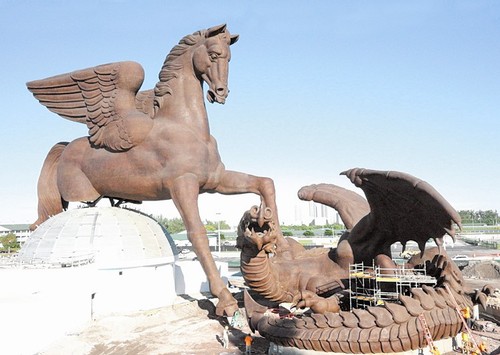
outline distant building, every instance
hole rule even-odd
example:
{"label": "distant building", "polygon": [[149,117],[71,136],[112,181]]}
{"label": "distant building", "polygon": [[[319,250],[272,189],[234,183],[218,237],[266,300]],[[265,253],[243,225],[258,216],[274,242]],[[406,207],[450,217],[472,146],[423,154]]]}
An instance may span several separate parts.
{"label": "distant building", "polygon": [[17,240],[21,245],[26,241],[29,236],[31,232],[29,229],[30,224],[1,224],[0,227],[0,237],[7,235],[11,233],[17,236]]}
{"label": "distant building", "polygon": [[342,223],[337,212],[332,208],[325,205],[309,201],[309,202],[300,204],[295,206],[295,220],[294,224],[300,225],[301,224],[310,225],[308,224],[314,223],[314,225],[322,225],[338,223]]}
{"label": "distant building", "polygon": [[[193,246],[187,237],[187,231],[185,230],[175,234],[170,234],[176,246],[180,249],[185,247],[189,247]],[[221,238],[221,245],[234,245],[237,234],[236,230],[232,229],[222,230],[221,228],[220,232]],[[218,230],[211,232],[207,232],[207,235],[211,249],[217,250],[218,242]]]}

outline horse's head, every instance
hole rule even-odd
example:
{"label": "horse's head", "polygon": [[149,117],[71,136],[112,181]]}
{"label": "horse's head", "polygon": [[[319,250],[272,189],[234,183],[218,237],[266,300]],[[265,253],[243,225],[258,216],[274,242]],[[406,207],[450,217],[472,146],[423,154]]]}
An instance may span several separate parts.
{"label": "horse's head", "polygon": [[229,92],[228,87],[228,64],[231,58],[230,45],[234,44],[238,39],[239,35],[231,35],[227,29],[225,24],[210,28],[205,31],[205,40],[195,50],[193,54],[193,69],[198,77],[207,83],[208,87],[207,98],[210,103],[217,102],[223,104]]}
{"label": "horse's head", "polygon": [[[154,90],[155,97],[154,102],[156,109],[162,107],[165,101],[164,97],[168,94],[172,94],[174,90],[173,82],[182,75],[194,73],[197,79],[202,82],[205,81],[209,85],[207,96],[209,102],[213,102],[224,103],[229,91],[227,87],[228,77],[228,63],[230,59],[230,51],[229,46],[236,42],[239,36],[229,34],[225,24],[210,28],[206,30],[196,32],[181,39],[178,44],[172,49],[166,58],[159,76],[159,80]],[[184,74],[178,73],[184,70]]]}

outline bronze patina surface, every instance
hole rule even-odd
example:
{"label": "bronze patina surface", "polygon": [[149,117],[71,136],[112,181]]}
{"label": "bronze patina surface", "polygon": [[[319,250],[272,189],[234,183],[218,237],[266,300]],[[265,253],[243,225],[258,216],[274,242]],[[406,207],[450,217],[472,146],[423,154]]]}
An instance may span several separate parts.
{"label": "bronze patina surface", "polygon": [[219,298],[217,313],[231,315],[237,310],[237,303],[223,283],[209,249],[206,231],[199,215],[198,194],[206,192],[229,194],[254,193],[260,195],[263,203],[276,211],[274,183],[271,179],[227,170],[221,161],[215,138],[211,136],[204,99],[203,84],[208,84],[207,101],[223,104],[228,96],[228,67],[231,56],[230,46],[238,40],[238,35],[231,35],[224,24],[185,36],[169,53],[159,74],[159,80],[153,90],[139,91],[144,78],[143,68],[136,62],[121,62],[102,65],[27,83],[28,88],[39,101],[50,110],[67,119],[86,124],[90,135],[69,142],[57,143],[49,153],[43,165],[38,184],[38,219],[32,226],[33,230],[50,216],[62,212],[72,200],[93,203],[103,197],[108,197],[113,201],[173,200],[184,222],[190,240],[208,278],[211,292]]}
{"label": "bronze patina surface", "polygon": [[[307,250],[292,238],[286,238],[275,228],[271,210],[266,210],[264,224],[256,222],[262,213],[255,207],[245,213],[240,222],[238,233],[238,245],[241,250],[241,269],[246,282],[254,293],[276,303],[272,312],[266,306],[256,303],[247,291],[245,295],[245,304],[249,325],[269,340],[281,345],[321,351],[330,351],[342,353],[366,353],[399,352],[426,347],[424,320],[433,339],[438,340],[454,336],[465,328],[456,308],[472,307],[473,303],[485,304],[492,289],[487,285],[480,291],[466,290],[461,272],[442,247],[444,234],[455,235],[453,224],[460,226],[460,216],[442,196],[427,183],[406,173],[359,169],[355,168],[342,173],[365,192],[366,200],[356,193],[331,184],[304,186],[298,193],[300,199],[317,202],[336,208],[348,229],[342,236],[336,249],[315,248]],[[416,278],[413,270],[424,269],[432,284],[413,283],[402,291],[393,288],[394,284],[381,285],[381,291],[393,293],[393,297],[376,304],[359,306],[351,304],[349,296],[353,286],[349,279],[353,272],[351,266],[362,264],[368,267],[361,277],[373,276],[376,267],[390,280],[399,277]],[[391,256],[391,245],[398,241],[404,245],[411,240],[416,241],[422,253],[413,257],[404,266],[396,265]],[[297,309],[307,307],[311,308],[303,314],[276,312],[278,303],[289,302]],[[426,242],[433,238],[438,246],[426,249]],[[366,299],[371,296],[363,294]]]}

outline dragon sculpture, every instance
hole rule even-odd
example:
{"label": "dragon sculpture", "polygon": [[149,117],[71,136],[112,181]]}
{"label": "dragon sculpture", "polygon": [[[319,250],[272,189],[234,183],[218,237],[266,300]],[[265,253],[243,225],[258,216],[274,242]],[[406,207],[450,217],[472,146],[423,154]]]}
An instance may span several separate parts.
{"label": "dragon sculpture", "polygon": [[[280,345],[320,351],[354,353],[400,352],[424,347],[427,343],[425,332],[426,327],[434,340],[456,336],[465,326],[457,310],[478,303],[485,304],[491,288],[486,286],[480,291],[470,292],[466,290],[461,272],[442,248],[444,235],[448,234],[454,239],[454,224],[461,228],[460,216],[440,194],[427,183],[405,173],[369,170],[355,168],[342,173],[365,192],[367,200],[353,192],[331,184],[310,185],[302,188],[298,194],[300,199],[322,203],[336,209],[348,229],[340,239],[336,249],[317,248],[306,250],[295,240],[283,237],[274,224],[271,209],[254,207],[243,215],[238,230],[238,246],[241,250],[241,269],[245,280],[254,295],[268,300],[266,305],[259,304],[245,291],[245,306],[250,327],[271,341]],[[409,287],[397,296],[374,305],[351,309],[348,286],[350,267],[358,262],[393,274],[397,270],[411,272],[420,269],[433,279],[433,283]],[[398,241],[405,247],[409,240],[416,241],[421,252],[410,259],[404,267],[398,267],[391,258],[391,245]],[[309,307],[304,313],[283,315],[268,307],[269,303],[290,303],[298,309]],[[425,249],[426,242],[432,238],[438,246]]]}

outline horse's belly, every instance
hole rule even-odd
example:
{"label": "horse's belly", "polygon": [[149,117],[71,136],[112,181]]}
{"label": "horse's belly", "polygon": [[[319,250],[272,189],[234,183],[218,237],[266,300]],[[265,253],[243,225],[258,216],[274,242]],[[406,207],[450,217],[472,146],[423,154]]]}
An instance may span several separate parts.
{"label": "horse's belly", "polygon": [[[155,172],[131,166],[125,161],[121,161],[115,168],[105,169],[98,172],[89,173],[89,179],[94,187],[103,195],[113,197],[118,197],[135,200],[158,200],[170,198],[168,190],[164,188],[161,177]],[[121,159],[114,159],[112,163],[120,162]]]}
{"label": "horse's belly", "polygon": [[155,166],[154,162],[149,164],[141,157],[135,157],[128,152],[118,153],[109,152],[103,149],[95,149],[90,147],[87,139],[79,139],[69,144],[61,157],[58,170],[58,187],[63,198],[68,201],[91,201],[101,196],[106,196],[137,200],[157,200],[170,198],[169,193],[163,189],[162,180],[153,170]]}
{"label": "horse's belly", "polygon": [[212,190],[218,185],[224,167],[220,160],[215,144],[201,144],[191,148],[188,155],[184,147],[173,144],[162,148],[161,144],[155,148],[134,147],[130,151],[117,153],[90,147],[87,138],[81,138],[74,141],[67,146],[61,158],[58,171],[59,179],[59,187],[62,197],[68,201],[92,201],[101,196],[106,196],[136,200],[162,200],[171,198],[168,186],[172,186],[174,180],[184,175],[196,175],[201,190]]}

